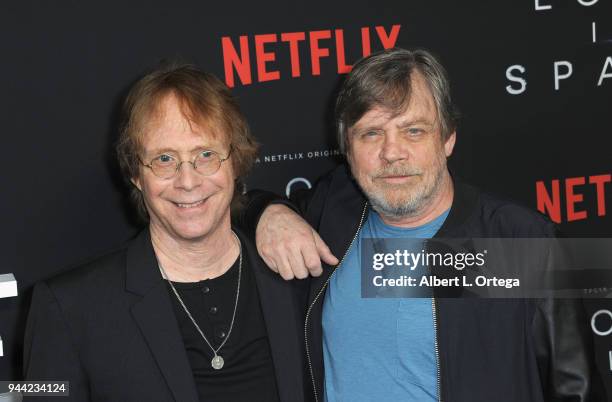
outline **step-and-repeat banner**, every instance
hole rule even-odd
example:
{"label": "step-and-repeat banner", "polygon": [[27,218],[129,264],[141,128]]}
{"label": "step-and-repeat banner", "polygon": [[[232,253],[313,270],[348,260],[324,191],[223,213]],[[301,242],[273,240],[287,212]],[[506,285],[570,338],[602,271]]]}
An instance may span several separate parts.
{"label": "step-and-repeat banner", "polygon": [[[20,379],[22,335],[32,284],[121,244],[139,229],[112,156],[120,102],[133,81],[162,59],[181,58],[215,74],[233,88],[262,148],[246,187],[268,189],[282,194],[313,185],[318,177],[341,161],[333,133],[332,107],[339,84],[356,60],[377,50],[390,47],[425,48],[438,55],[450,73],[454,99],[462,114],[455,151],[450,161],[454,173],[465,180],[546,213],[571,237],[607,237],[612,236],[612,0],[524,0],[519,2],[431,1],[238,2],[160,1],[111,3],[65,1],[56,2],[17,2],[0,6],[0,83],[2,152],[0,166],[1,255],[0,274],[12,273],[17,280],[19,296],[0,299],[1,379]],[[588,301],[589,322],[597,348],[597,361],[612,390],[612,301],[603,299]]]}

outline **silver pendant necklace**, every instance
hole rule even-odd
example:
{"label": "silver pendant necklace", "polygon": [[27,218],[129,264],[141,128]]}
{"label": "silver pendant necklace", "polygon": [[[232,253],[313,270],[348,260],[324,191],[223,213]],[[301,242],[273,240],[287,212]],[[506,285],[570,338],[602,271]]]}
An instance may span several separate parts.
{"label": "silver pendant necklace", "polygon": [[176,297],[187,315],[205,342],[213,352],[213,357],[211,361],[211,366],[216,370],[220,370],[224,365],[224,360],[222,356],[218,354],[219,350],[225,345],[231,334],[234,324],[238,303],[241,279],[242,259],[242,249],[240,240],[236,234],[232,230],[232,233],[238,242],[239,248],[239,257],[238,280],[235,302],[233,313],[229,329],[226,337],[216,350],[206,337],[201,329],[186,306],[172,282],[159,262],[158,265],[164,279],[166,279],[170,285]]}

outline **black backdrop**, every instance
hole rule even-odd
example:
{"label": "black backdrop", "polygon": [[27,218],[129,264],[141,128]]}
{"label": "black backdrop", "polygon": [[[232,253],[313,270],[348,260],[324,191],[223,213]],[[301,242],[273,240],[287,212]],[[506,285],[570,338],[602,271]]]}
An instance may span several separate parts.
{"label": "black backdrop", "polygon": [[[18,2],[0,5],[0,55],[2,155],[0,180],[2,273],[13,272],[18,281],[19,297],[0,300],[0,335],[4,343],[4,357],[0,357],[0,379],[20,378],[21,341],[26,310],[32,284],[89,257],[119,245],[137,231],[132,212],[125,204],[125,191],[111,156],[120,99],[138,76],[163,58],[181,57],[231,83],[262,147],[260,159],[247,184],[284,193],[293,178],[295,188],[306,185],[339,161],[332,136],[331,105],[344,69],[365,52],[391,45],[428,48],[439,56],[451,75],[454,98],[463,116],[451,165],[456,173],[472,183],[536,208],[549,196],[551,204],[546,209],[570,236],[605,237],[612,235],[611,131],[612,93],[612,0],[532,0],[500,2],[421,0],[396,1],[260,2],[146,1],[126,3],[62,1]],[[612,378],[612,335],[595,335],[598,362],[610,385]],[[599,310],[593,323],[599,333],[612,332],[609,299],[589,302],[590,317]]]}

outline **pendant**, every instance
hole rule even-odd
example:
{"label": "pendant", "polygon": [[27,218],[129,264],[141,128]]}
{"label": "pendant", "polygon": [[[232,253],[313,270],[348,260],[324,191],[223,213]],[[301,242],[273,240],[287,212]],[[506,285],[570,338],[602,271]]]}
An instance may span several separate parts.
{"label": "pendant", "polygon": [[224,365],[224,359],[219,355],[215,355],[212,360],[211,363],[212,367],[217,370],[221,369]]}

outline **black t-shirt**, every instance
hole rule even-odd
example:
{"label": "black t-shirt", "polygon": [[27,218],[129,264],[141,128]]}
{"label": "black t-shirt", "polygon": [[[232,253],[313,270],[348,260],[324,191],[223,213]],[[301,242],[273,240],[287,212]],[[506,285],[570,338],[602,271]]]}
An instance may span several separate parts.
{"label": "black t-shirt", "polygon": [[[234,325],[228,339],[218,353],[224,360],[224,366],[219,371],[211,367],[213,352],[203,339],[183,309],[169,285],[168,287],[187,354],[193,373],[200,401],[213,402],[278,402],[278,394],[272,358],[265,325],[254,275],[247,263],[248,259],[243,255],[243,262],[239,298]],[[173,283],[194,319],[212,346],[216,349],[228,335],[235,302],[238,279],[238,259],[232,267],[220,277],[193,283]]]}

